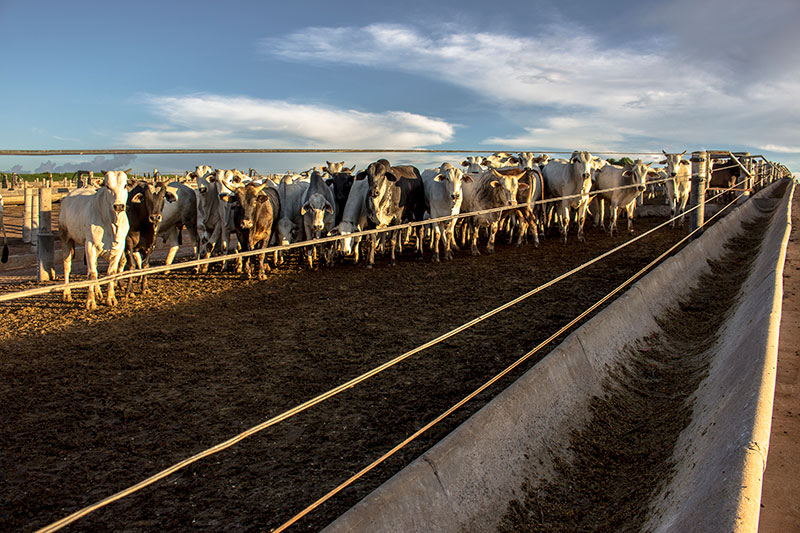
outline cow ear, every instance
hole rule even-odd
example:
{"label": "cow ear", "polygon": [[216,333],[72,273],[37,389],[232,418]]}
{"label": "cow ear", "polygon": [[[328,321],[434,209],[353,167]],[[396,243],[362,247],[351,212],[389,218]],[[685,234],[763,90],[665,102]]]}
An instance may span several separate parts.
{"label": "cow ear", "polygon": [[326,212],[330,214],[334,214],[334,210],[333,206],[329,203],[326,203],[325,210]]}
{"label": "cow ear", "polygon": [[352,173],[355,169],[356,167],[354,164],[352,167],[348,168],[344,168],[343,167],[342,172]]}
{"label": "cow ear", "polygon": [[691,165],[691,162],[686,160],[681,160],[680,163],[681,164],[689,166]]}
{"label": "cow ear", "polygon": [[171,203],[176,201],[177,199],[177,197],[171,192],[167,191],[165,194],[165,200]]}
{"label": "cow ear", "polygon": [[463,166],[468,167],[469,165],[468,160],[467,162],[466,160],[461,162],[461,166]]}
{"label": "cow ear", "polygon": [[622,176],[629,177],[633,176],[632,175],[632,172],[629,170],[625,170],[624,172],[623,170]]}
{"label": "cow ear", "polygon": [[466,174],[464,174],[462,178],[463,182],[471,183],[474,181],[472,177],[470,175]]}
{"label": "cow ear", "polygon": [[516,157],[510,157],[508,160],[509,163],[514,164],[518,164],[520,163],[520,159]]}
{"label": "cow ear", "polygon": [[398,178],[392,173],[387,171],[384,175],[389,181],[396,182]]}
{"label": "cow ear", "polygon": [[501,186],[501,183],[497,180],[492,180],[489,184],[491,187],[496,188]]}
{"label": "cow ear", "polygon": [[660,161],[658,164],[663,165],[667,164],[667,161],[665,160]]}
{"label": "cow ear", "polygon": [[361,180],[367,177],[367,172],[365,171],[361,171],[363,172],[359,172],[355,177],[356,180]]}
{"label": "cow ear", "polygon": [[518,184],[518,190],[525,190],[529,188],[529,186],[528,184],[523,182]]}
{"label": "cow ear", "polygon": [[300,213],[301,215],[305,215],[311,208],[309,203],[305,203],[301,208]]}
{"label": "cow ear", "polygon": [[335,228],[328,232],[328,236],[336,236],[340,235],[340,231],[338,227]]}
{"label": "cow ear", "polygon": [[129,202],[134,203],[141,203],[143,195],[141,192],[140,193],[136,193],[133,197],[129,199]]}
{"label": "cow ear", "polygon": [[433,181],[439,182],[443,181],[447,178],[442,174],[437,174],[433,179],[435,180]]}
{"label": "cow ear", "polygon": [[269,199],[270,198],[266,195],[259,195],[258,197],[257,195],[256,201],[259,203],[264,203],[268,201]]}

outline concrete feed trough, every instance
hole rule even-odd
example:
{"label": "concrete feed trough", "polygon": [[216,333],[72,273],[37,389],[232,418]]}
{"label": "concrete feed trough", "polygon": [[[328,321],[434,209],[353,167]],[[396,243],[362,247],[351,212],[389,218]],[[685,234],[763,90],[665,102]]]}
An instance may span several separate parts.
{"label": "concrete feed trough", "polygon": [[612,368],[635,352],[626,348],[659,329],[658,317],[676,304],[708,268],[708,261],[723,256],[726,241],[741,231],[741,224],[775,212],[734,306],[708,353],[708,373],[694,392],[691,422],[679,435],[673,452],[674,476],[649,504],[645,529],[660,531],[752,531],[757,530],[762,478],[766,462],[773,399],[782,295],[782,273],[790,226],[791,184],[781,198],[771,197],[785,181],[771,185],[709,228],[704,235],[670,258],[568,338],[549,355],[447,437],[335,521],[324,531],[486,531],[496,529],[510,501],[519,497],[520,486],[528,479],[545,479],[556,471],[551,451],[568,449],[570,433],[586,423],[592,398],[603,394],[603,383]]}

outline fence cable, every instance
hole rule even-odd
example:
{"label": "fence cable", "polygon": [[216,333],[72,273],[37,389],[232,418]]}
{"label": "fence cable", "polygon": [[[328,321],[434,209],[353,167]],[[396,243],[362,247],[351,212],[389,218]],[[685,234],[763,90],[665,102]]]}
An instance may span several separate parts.
{"label": "fence cable", "polygon": [[700,207],[699,205],[678,216],[671,218],[649,230],[528,292],[458,327],[383,364],[367,372],[243,432],[227,440],[175,464],[157,473],[138,483],[78,511],[39,530],[38,533],[53,532],[107,505],[142,489],[204,458],[224,450],[265,429],[294,416],[359,384],[428,348],[440,343],[520,302],[619,251],[662,228],[673,221]]}

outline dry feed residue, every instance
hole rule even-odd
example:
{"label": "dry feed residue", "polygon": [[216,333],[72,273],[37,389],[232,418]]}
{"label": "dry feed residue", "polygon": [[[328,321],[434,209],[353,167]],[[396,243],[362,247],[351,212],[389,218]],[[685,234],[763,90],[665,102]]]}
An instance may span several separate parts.
{"label": "dry feed residue", "polygon": [[708,372],[711,349],[719,336],[721,327],[735,306],[739,290],[758,251],[771,217],[765,216],[749,224],[743,224],[743,231],[726,245],[727,251],[719,261],[709,262],[710,268],[688,296],[658,318],[660,330],[628,347],[630,357],[611,370],[603,385],[604,396],[593,398],[590,404],[591,415],[587,424],[570,435],[569,458],[554,457],[556,476],[547,480],[530,480],[522,486],[523,497],[510,503],[499,527],[500,532],[537,531],[557,532],[596,531],[640,531],[646,521],[649,503],[672,477],[675,465],[672,460],[673,449],[680,433],[690,422],[692,414],[692,395]]}

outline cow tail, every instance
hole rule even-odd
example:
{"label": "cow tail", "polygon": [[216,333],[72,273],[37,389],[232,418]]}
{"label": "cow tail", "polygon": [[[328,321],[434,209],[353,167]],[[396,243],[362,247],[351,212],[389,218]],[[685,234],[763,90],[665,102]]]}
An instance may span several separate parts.
{"label": "cow tail", "polygon": [[179,224],[177,227],[178,235],[177,241],[179,246],[182,245],[182,225]]}

